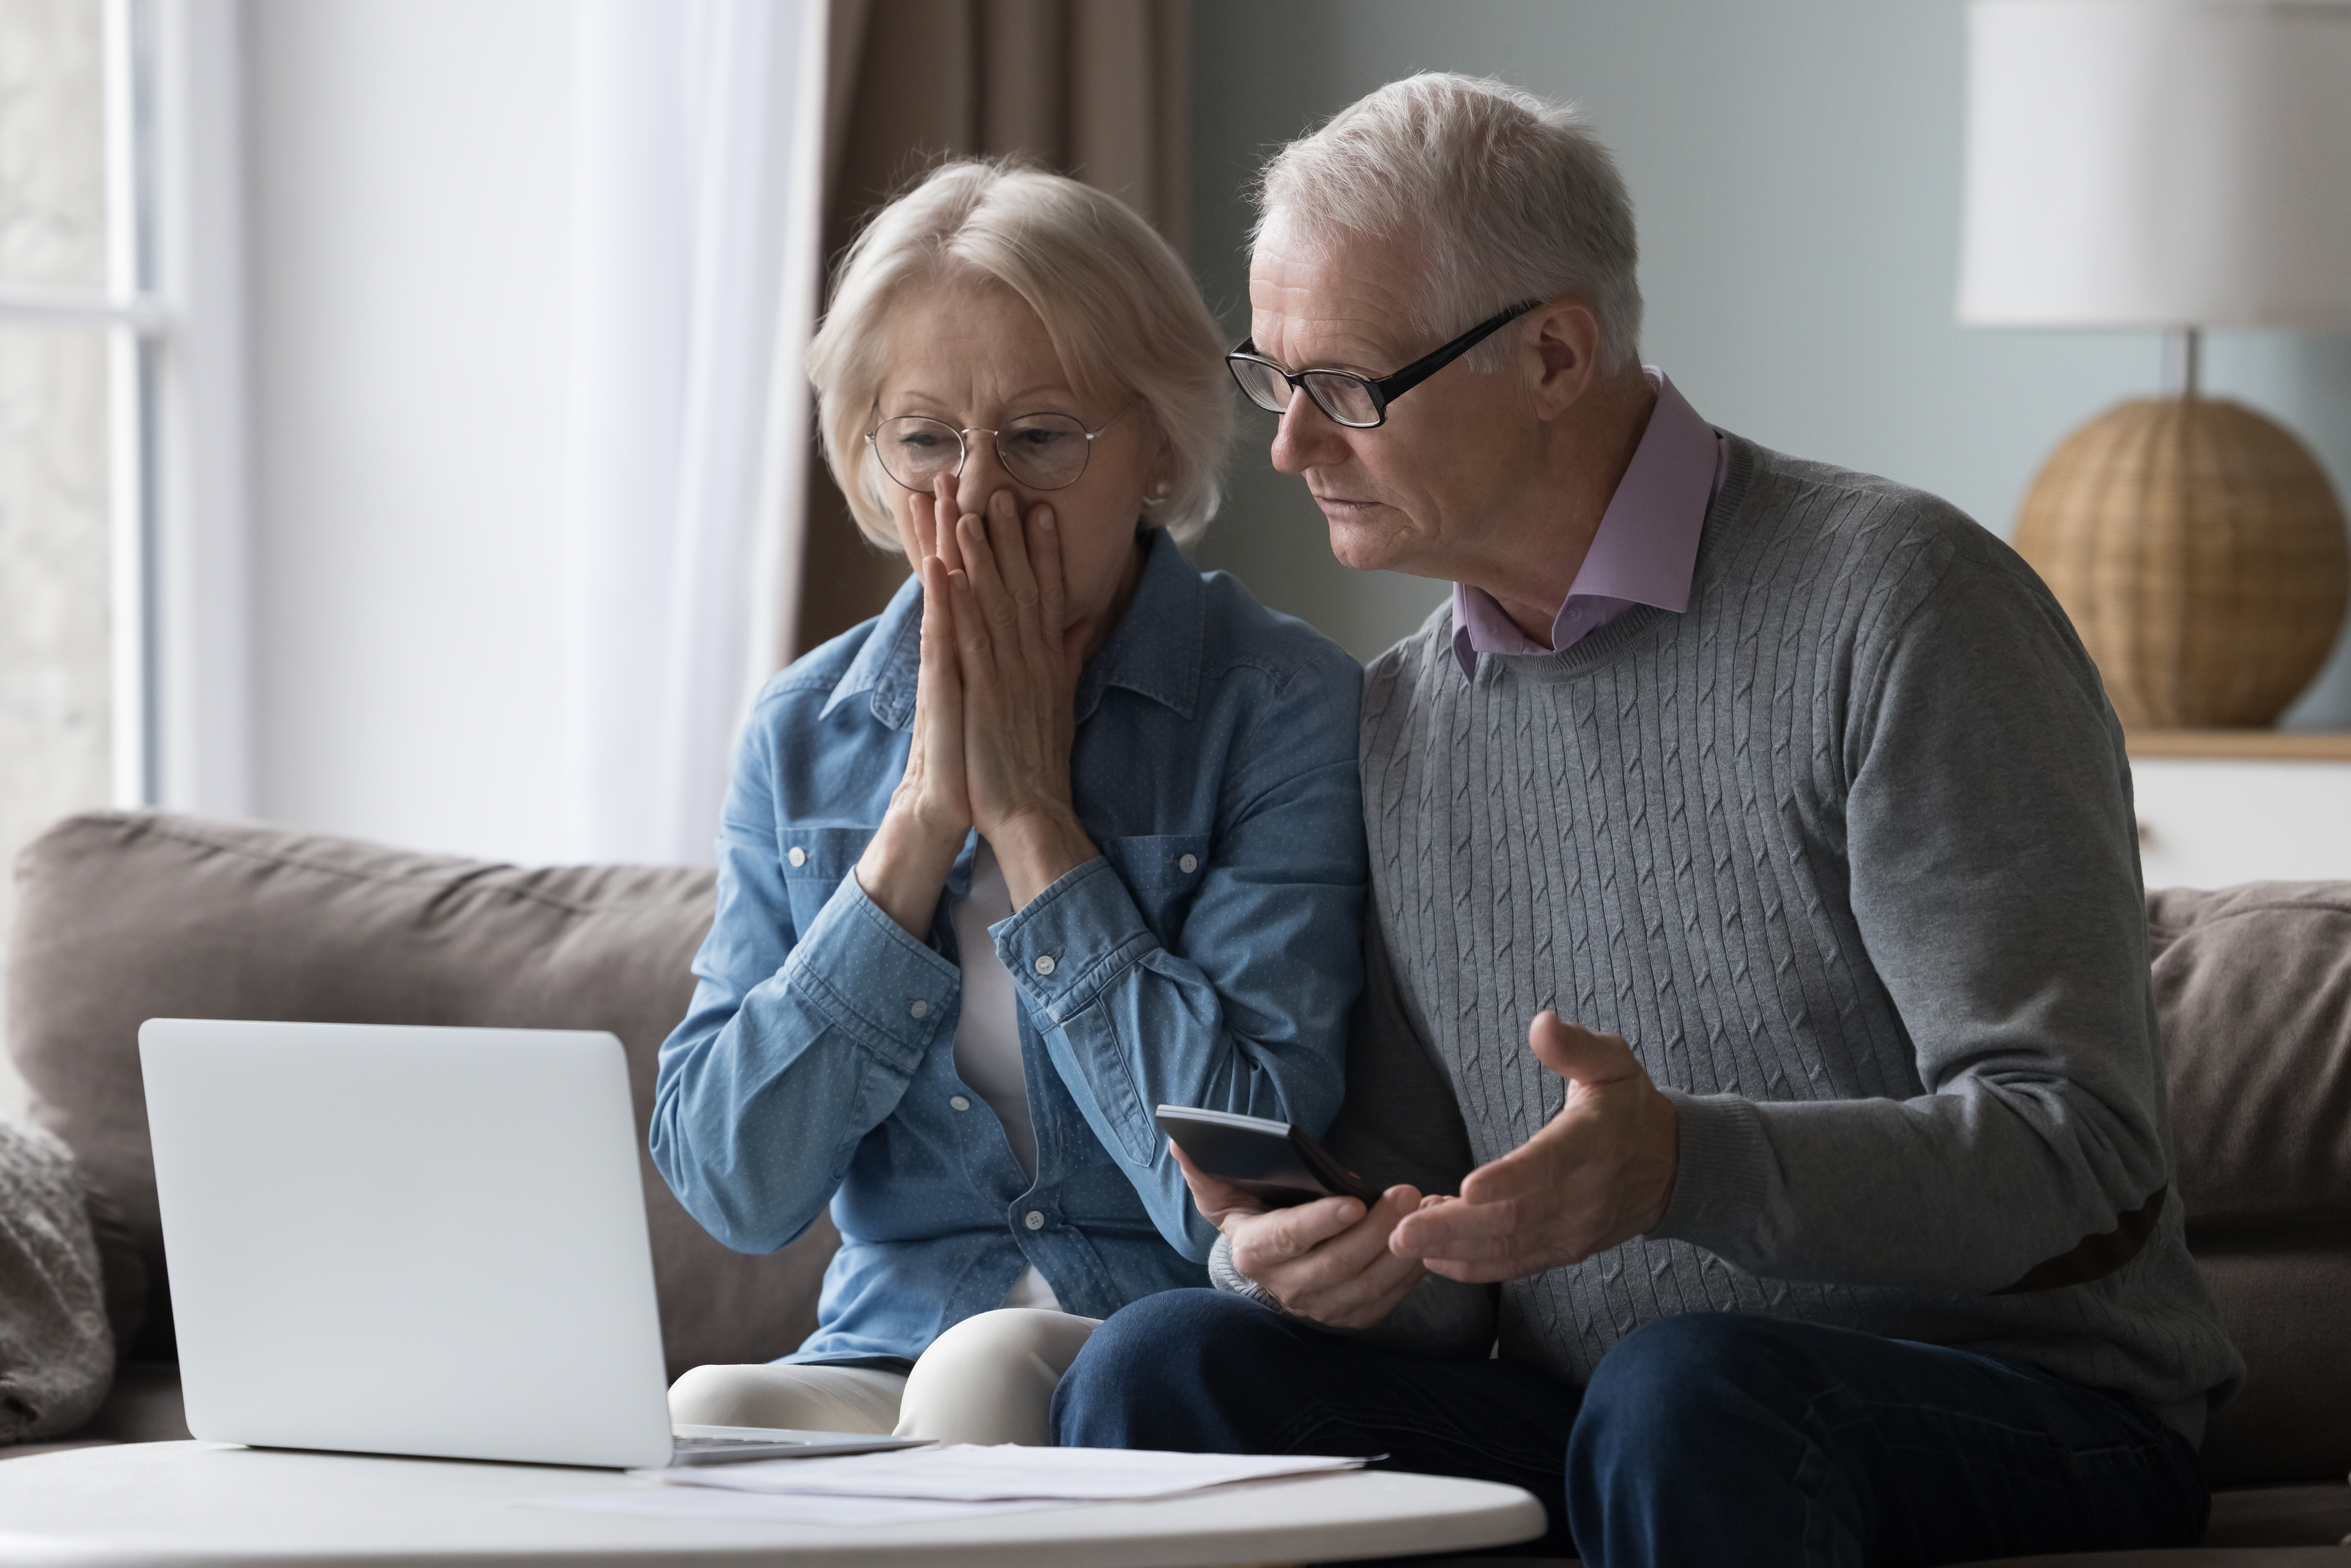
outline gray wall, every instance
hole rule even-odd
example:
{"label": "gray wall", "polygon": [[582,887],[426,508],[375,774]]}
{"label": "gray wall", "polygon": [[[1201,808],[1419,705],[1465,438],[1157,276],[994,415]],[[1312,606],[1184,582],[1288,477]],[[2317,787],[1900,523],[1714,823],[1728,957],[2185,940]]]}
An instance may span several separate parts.
{"label": "gray wall", "polygon": [[[1647,315],[1643,357],[1665,368],[1704,415],[1767,445],[1896,477],[1942,494],[2003,535],[2037,465],[2065,433],[2115,401],[2156,391],[2161,355],[2153,333],[1984,331],[1954,324],[1961,144],[1962,5],[1947,0],[1196,0],[1194,118],[1195,269],[1236,338],[1247,329],[1244,185],[1264,152],[1380,83],[1424,68],[1489,74],[1584,105],[1621,159],[1640,217]],[[1270,417],[1247,413],[1231,501],[1199,552],[1203,564],[1234,571],[1272,605],[1302,616],[1365,658],[1411,630],[1443,591],[1424,580],[1349,572],[1330,559],[1321,518],[1298,479],[1274,474],[1264,460]],[[2351,339],[2231,333],[2209,341],[2208,386],[2276,416],[2317,450],[2342,494],[2351,494]],[[2351,727],[2351,645],[2344,646],[2288,722]]]}

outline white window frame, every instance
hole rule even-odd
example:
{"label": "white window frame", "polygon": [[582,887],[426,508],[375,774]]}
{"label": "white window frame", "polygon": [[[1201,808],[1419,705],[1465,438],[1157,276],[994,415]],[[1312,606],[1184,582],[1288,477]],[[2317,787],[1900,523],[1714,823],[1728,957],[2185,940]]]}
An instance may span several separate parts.
{"label": "white window frame", "polygon": [[110,632],[112,799],[119,807],[164,806],[242,816],[251,805],[246,572],[244,365],[242,337],[242,132],[237,106],[242,0],[103,0],[108,255],[101,291],[0,290],[0,320],[103,329],[109,350]]}

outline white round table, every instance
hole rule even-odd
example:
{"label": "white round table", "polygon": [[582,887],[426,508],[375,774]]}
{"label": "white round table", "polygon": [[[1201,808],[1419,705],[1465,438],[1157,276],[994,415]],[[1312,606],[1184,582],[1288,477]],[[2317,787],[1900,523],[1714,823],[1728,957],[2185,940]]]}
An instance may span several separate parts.
{"label": "white round table", "polygon": [[752,1559],[891,1568],[952,1562],[956,1568],[1196,1568],[1461,1551],[1532,1539],[1546,1527],[1540,1502],[1511,1486],[1385,1471],[1362,1471],[1264,1481],[1170,1500],[852,1529],[762,1521],[596,1513],[520,1506],[529,1500],[660,1486],[608,1471],[263,1450],[193,1441],[81,1448],[0,1462],[0,1564],[70,1564],[74,1568],[172,1568],[193,1564],[735,1564]]}

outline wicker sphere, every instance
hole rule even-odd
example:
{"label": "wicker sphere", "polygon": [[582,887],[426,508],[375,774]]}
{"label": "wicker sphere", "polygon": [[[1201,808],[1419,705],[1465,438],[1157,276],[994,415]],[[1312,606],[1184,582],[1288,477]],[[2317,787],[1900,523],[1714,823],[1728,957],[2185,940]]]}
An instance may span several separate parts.
{"label": "wicker sphere", "polygon": [[2294,699],[2328,657],[2343,623],[2351,574],[2344,514],[2320,465],[2292,433],[2232,401],[2175,398],[2126,402],[2077,429],[2051,455],[2033,482],[2018,517],[2013,544],[2055,593],[2099,668],[2116,714],[2133,729],[2267,726]]}

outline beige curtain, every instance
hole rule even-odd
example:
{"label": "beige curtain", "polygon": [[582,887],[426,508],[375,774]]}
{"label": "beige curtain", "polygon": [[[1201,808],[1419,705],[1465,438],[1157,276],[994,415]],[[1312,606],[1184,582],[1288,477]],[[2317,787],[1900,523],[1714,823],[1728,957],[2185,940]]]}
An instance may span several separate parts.
{"label": "beige curtain", "polygon": [[[1186,246],[1189,0],[831,0],[825,253],[829,268],[867,215],[893,192],[941,155],[1021,153],[1117,195],[1153,221],[1181,253]],[[906,573],[904,560],[866,545],[821,462],[813,467],[809,491],[794,656],[879,612]]]}

